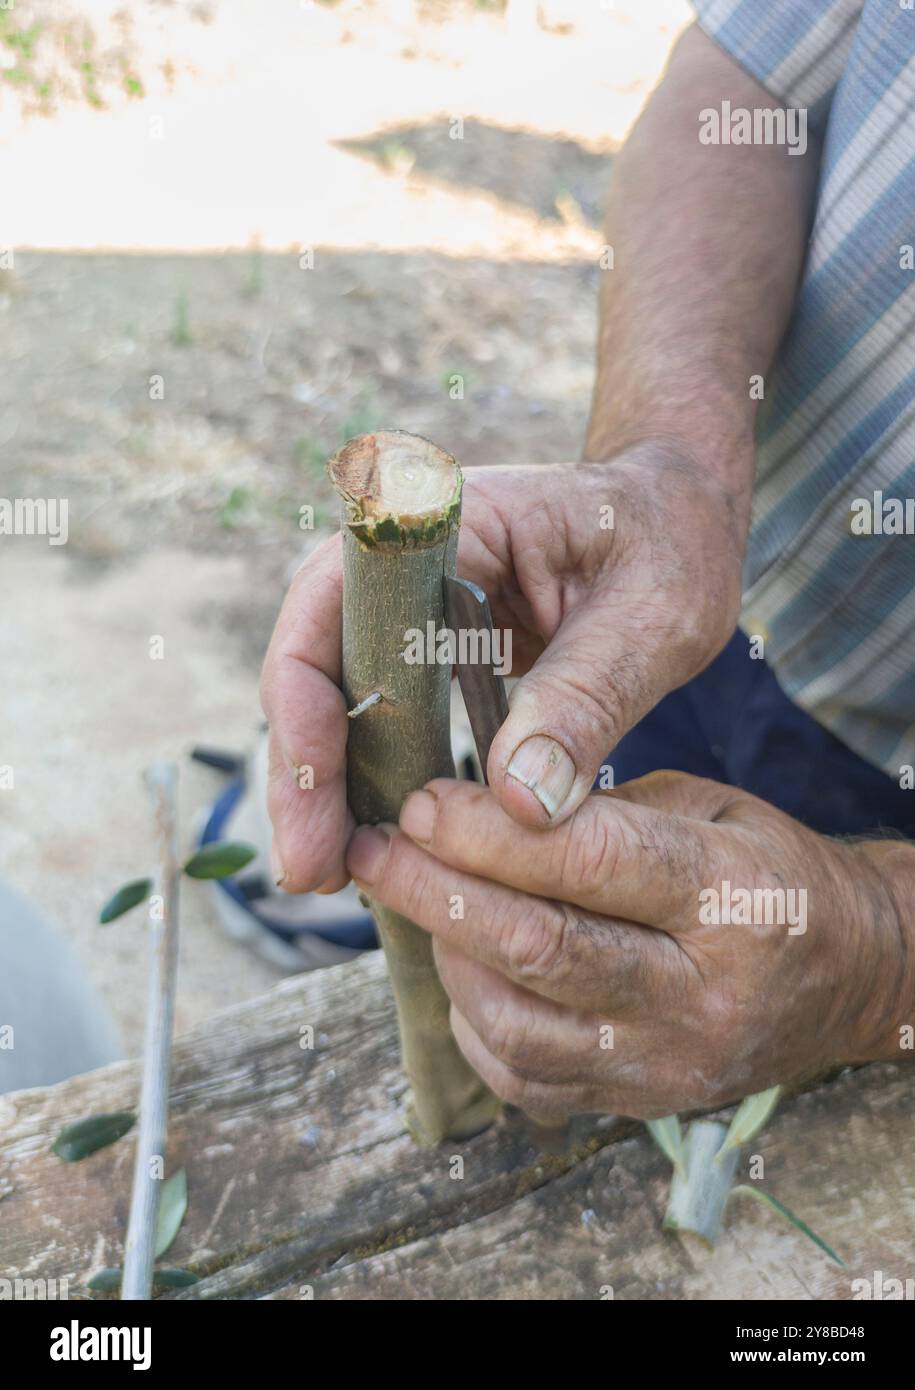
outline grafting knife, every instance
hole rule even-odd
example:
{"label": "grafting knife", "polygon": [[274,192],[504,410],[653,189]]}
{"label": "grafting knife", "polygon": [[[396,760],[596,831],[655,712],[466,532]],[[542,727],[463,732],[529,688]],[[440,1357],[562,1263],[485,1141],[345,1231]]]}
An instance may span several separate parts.
{"label": "grafting knife", "polygon": [[[488,659],[469,663],[454,662],[468,715],[484,780],[488,785],[487,764],[492,741],[508,714],[508,702],[503,678],[492,666],[493,643],[490,636],[488,644],[476,644],[475,653],[487,655]],[[447,625],[455,635],[457,658],[461,650],[460,633],[475,630],[492,634],[492,620],[489,602],[483,590],[470,581],[446,576],[443,582],[444,608]],[[526,1134],[541,1150],[556,1154],[565,1152],[569,1144],[570,1130],[566,1123],[544,1124],[524,1115],[523,1121]]]}
{"label": "grafting knife", "polygon": [[490,748],[496,733],[508,715],[508,704],[503,677],[492,666],[492,620],[489,602],[484,591],[471,581],[445,576],[443,583],[444,607],[447,626],[455,635],[458,658],[461,650],[460,633],[475,630],[490,634],[489,642],[477,644],[474,649],[477,655],[484,655],[486,659],[467,664],[456,660],[455,664],[484,779],[488,785],[487,764]]}

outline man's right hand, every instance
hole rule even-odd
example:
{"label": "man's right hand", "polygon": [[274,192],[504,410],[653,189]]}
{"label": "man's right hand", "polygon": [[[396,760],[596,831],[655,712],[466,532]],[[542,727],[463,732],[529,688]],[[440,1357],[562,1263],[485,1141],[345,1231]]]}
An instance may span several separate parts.
{"label": "man's right hand", "polygon": [[[466,474],[458,564],[459,573],[482,587],[489,596],[495,627],[512,629],[513,675],[523,676],[512,692],[509,715],[493,742],[487,767],[491,789],[505,811],[520,823],[535,827],[559,823],[579,805],[613,746],[658,700],[702,669],[726,643],[736,622],[746,528],[745,510],[698,462],[668,441],[639,443],[607,462],[475,469]],[[347,882],[343,856],[353,825],[346,804],[345,756],[348,721],[340,684],[342,571],[339,535],[316,549],[296,575],[284,602],[265,661],[260,694],[270,726],[269,810],[274,829],[274,873],[286,891],[335,891]]]}

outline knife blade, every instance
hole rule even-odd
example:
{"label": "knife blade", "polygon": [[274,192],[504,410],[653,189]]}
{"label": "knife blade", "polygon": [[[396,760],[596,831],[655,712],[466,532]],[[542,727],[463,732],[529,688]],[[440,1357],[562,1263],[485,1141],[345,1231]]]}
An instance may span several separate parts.
{"label": "knife blade", "polygon": [[[490,748],[495,736],[508,714],[508,702],[504,679],[492,666],[493,643],[490,636],[487,661],[454,662],[468,715],[484,780],[488,786],[487,765]],[[444,611],[447,625],[455,634],[457,657],[461,652],[460,632],[477,630],[491,635],[493,630],[491,611],[487,596],[480,587],[468,580],[445,576],[443,582]],[[546,1125],[518,1112],[522,1127],[531,1141],[542,1151],[557,1154],[565,1152],[569,1146],[571,1130],[565,1122]],[[478,654],[482,644],[475,644],[475,649]]]}
{"label": "knife blade", "polygon": [[475,631],[491,634],[488,643],[474,644],[475,653],[488,652],[488,660],[463,663],[456,659],[455,667],[468,715],[484,780],[488,784],[487,765],[490,748],[496,733],[508,715],[508,703],[504,679],[494,668],[492,662],[492,618],[488,598],[480,587],[468,580],[445,576],[443,583],[444,608],[447,626],[455,633],[457,656],[461,650],[460,632]]}

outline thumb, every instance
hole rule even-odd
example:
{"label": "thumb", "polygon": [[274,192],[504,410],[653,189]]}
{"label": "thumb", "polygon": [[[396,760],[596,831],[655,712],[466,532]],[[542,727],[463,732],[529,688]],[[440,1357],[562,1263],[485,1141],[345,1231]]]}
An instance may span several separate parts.
{"label": "thumb", "polygon": [[542,826],[559,823],[574,811],[589,792],[600,769],[620,738],[679,680],[669,674],[664,641],[649,642],[646,625],[630,612],[624,619],[605,604],[596,605],[592,599],[569,614],[537,662],[513,689],[509,703],[509,714],[493,741],[486,768],[491,789],[504,810],[523,825]]}

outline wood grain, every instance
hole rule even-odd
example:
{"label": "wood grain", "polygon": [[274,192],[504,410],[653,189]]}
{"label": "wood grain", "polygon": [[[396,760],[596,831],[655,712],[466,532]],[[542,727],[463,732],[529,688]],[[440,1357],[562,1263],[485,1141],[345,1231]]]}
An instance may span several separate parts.
{"label": "wood grain", "polygon": [[[601,1299],[612,1286],[614,1298],[849,1298],[854,1277],[915,1278],[915,1126],[912,1070],[886,1065],[864,1068],[783,1103],[751,1149],[765,1158],[765,1187],[799,1213],[845,1257],[842,1271],[782,1219],[744,1198],[731,1203],[719,1247],[712,1253],[660,1233],[670,1167],[639,1125],[621,1120],[578,1121],[570,1153],[546,1156],[536,1150],[523,1124],[511,1115],[474,1140],[421,1152],[402,1131],[396,1022],[381,957],[376,953],[335,969],[287,980],[267,995],[226,1011],[175,1043],[168,1171],[184,1165],[189,1179],[189,1213],[166,1262],[193,1268],[205,1277],[176,1298]],[[69,1277],[72,1298],[96,1269],[121,1263],[134,1141],[131,1136],[77,1164],[64,1164],[48,1151],[62,1125],[99,1111],[133,1107],[139,1093],[137,1064],[123,1062],[54,1087],[0,1096],[0,1277]]]}

